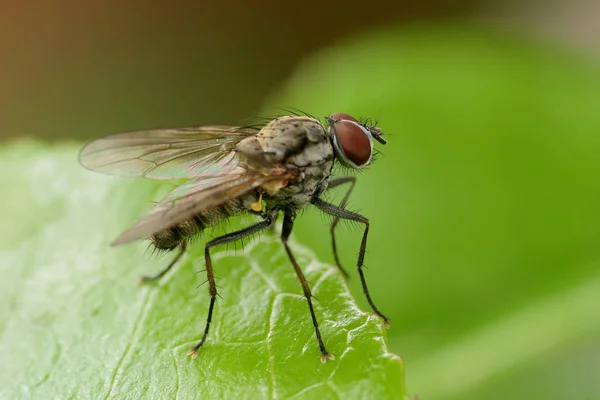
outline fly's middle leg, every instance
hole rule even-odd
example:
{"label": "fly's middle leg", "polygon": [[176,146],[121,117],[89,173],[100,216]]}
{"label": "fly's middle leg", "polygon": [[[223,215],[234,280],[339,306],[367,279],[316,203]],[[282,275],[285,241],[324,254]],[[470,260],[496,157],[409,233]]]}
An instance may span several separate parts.
{"label": "fly's middle leg", "polygon": [[333,355],[327,351],[324,345],[312,303],[312,299],[313,297],[304,275],[302,271],[294,257],[288,244],[288,239],[293,227],[293,218],[287,211],[284,216],[281,239],[284,245],[285,249],[303,289],[304,295],[308,303],[309,308],[318,343],[321,353],[321,362],[325,363],[328,359],[332,360],[336,358]]}
{"label": "fly's middle leg", "polygon": [[207,280],[209,287],[210,302],[206,324],[201,340],[192,348],[186,353],[193,358],[198,357],[198,349],[203,346],[207,338],[212,318],[215,302],[218,295],[213,270],[210,252],[210,248],[217,246],[233,242],[244,238],[269,227],[276,220],[277,212],[266,214],[261,214],[264,220],[238,231],[223,235],[208,242],[205,247],[205,260]]}

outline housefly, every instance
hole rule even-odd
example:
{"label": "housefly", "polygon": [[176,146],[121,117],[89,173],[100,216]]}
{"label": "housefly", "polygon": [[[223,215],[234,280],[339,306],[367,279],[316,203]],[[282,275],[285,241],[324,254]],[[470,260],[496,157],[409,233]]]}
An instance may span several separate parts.
{"label": "housefly", "polygon": [[[323,363],[335,357],[325,349],[313,307],[310,288],[288,244],[296,213],[310,203],[333,217],[331,228],[333,250],[337,266],[347,276],[338,259],[334,230],[340,218],[361,223],[364,227],[357,265],[364,293],[374,312],[387,324],[387,318],[377,309],[370,296],[363,272],[363,266],[370,220],[345,208],[355,182],[355,177],[331,177],[335,162],[348,169],[362,169],[371,163],[373,155],[373,139],[384,145],[382,131],[373,124],[362,122],[345,113],[334,113],[327,117],[324,124],[310,115],[294,115],[275,118],[262,127],[207,125],[168,129],[145,130],[119,133],[92,141],[81,150],[79,160],[85,168],[99,172],[127,177],[142,177],[159,180],[190,178],[187,182],[176,188],[150,212],[118,237],[111,245],[121,245],[138,239],[149,238],[157,250],[179,250],[172,262],[156,276],[141,278],[146,282],[159,279],[183,256],[189,239],[231,216],[249,213],[257,216],[259,221],[245,228],[208,241],[205,246],[205,262],[210,300],[206,324],[201,339],[188,353],[192,358],[196,358],[208,335],[217,293],[210,252],[211,248],[239,240],[272,226],[281,213],[283,217],[281,240],[302,287],[310,312]],[[326,201],[321,197],[326,191],[347,183],[349,187],[339,206]]]}

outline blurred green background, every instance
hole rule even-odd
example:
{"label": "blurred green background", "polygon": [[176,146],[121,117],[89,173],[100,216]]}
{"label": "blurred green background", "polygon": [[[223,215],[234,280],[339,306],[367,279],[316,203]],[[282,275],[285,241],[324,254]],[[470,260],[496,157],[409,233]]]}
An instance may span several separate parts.
{"label": "blurred green background", "polygon": [[[33,137],[48,141],[82,141],[116,131],[209,123],[243,124],[245,118],[274,113],[273,107],[296,107],[321,117],[337,111],[378,118],[389,139],[376,163],[361,175],[350,207],[361,211],[373,221],[367,259],[367,276],[375,302],[390,316],[389,347],[406,360],[408,390],[424,399],[484,399],[517,398],[571,399],[600,398],[597,360],[600,356],[600,179],[598,155],[600,148],[600,11],[594,2],[394,2],[344,3],[218,2],[154,4],[146,2],[78,2],[62,0],[54,3],[3,2],[0,22],[0,137],[5,140]],[[326,218],[309,209],[297,223],[296,239],[314,249],[324,261],[332,261]],[[359,228],[339,233],[343,263],[351,270],[360,241]],[[365,305],[355,272],[350,282],[357,299]]]}

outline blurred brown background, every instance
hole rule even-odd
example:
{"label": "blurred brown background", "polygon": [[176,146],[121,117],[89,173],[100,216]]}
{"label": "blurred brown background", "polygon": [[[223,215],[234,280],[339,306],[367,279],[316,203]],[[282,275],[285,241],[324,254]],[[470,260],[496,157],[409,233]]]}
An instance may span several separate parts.
{"label": "blurred brown background", "polygon": [[27,135],[49,139],[64,138],[86,139],[109,132],[144,127],[206,123],[235,123],[259,113],[262,101],[289,75],[295,63],[305,55],[340,38],[377,25],[435,15],[447,15],[467,10],[470,2],[382,2],[338,4],[318,1],[292,2],[260,1],[209,2],[185,1],[167,3],[100,1],[82,2],[62,0],[55,2],[3,2],[0,23],[0,107],[3,111],[0,121],[0,137]]}

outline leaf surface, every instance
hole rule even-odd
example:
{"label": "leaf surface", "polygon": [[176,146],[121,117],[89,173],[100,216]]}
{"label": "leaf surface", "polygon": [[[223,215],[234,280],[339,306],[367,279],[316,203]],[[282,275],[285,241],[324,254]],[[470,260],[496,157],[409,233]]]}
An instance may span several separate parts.
{"label": "leaf surface", "polygon": [[[26,141],[0,150],[0,186],[9,189],[3,197],[0,257],[0,340],[0,398],[200,398],[403,398],[403,364],[399,357],[387,352],[384,328],[376,317],[357,309],[339,272],[333,267],[319,262],[310,250],[295,243],[293,247],[317,298],[316,309],[327,348],[337,359],[322,365],[307,305],[288,259],[275,233],[266,233],[243,249],[215,252],[214,265],[222,299],[218,299],[209,338],[195,361],[185,354],[200,338],[208,310],[208,296],[203,273],[202,246],[197,241],[183,261],[157,285],[136,286],[137,277],[161,270],[173,255],[152,257],[146,243],[110,249],[108,243],[171,188],[169,184],[114,178],[88,172],[77,165],[77,147],[68,145],[51,148]],[[227,228],[234,229],[237,225],[232,221]]]}

